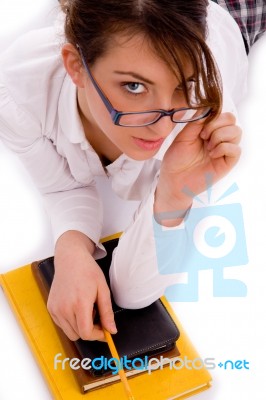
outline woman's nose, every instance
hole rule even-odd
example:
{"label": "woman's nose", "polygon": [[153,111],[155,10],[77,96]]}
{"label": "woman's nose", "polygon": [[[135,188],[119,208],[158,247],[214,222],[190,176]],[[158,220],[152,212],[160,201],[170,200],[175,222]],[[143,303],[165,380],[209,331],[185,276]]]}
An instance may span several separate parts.
{"label": "woman's nose", "polygon": [[171,133],[175,126],[175,124],[171,119],[171,117],[166,115],[167,116],[162,116],[157,122],[149,126],[149,129],[156,134],[161,137],[166,137]]}

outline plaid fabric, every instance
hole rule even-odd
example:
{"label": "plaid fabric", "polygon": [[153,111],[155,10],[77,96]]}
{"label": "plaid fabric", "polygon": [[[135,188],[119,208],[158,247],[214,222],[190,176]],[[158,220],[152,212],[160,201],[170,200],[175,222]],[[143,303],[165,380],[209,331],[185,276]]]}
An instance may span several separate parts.
{"label": "plaid fabric", "polygon": [[238,1],[232,0],[215,0],[215,2],[228,11],[238,24],[244,39],[245,44],[247,52],[248,52],[250,48],[263,34],[266,30],[266,0],[242,0]]}

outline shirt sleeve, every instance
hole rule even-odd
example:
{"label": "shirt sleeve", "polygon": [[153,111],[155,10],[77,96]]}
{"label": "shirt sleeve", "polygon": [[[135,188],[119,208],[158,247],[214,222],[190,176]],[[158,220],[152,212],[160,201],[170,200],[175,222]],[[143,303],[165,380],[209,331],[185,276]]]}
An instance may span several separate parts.
{"label": "shirt sleeve", "polygon": [[[75,179],[71,173],[67,160],[57,152],[56,148],[51,140],[41,132],[40,122],[16,104],[4,86],[0,84],[0,138],[7,147],[17,154],[29,172],[35,184],[43,195],[45,202],[51,221],[55,242],[66,230],[77,230],[87,235],[94,242],[98,245],[101,234],[102,226],[102,206],[99,200],[95,184],[93,180],[86,186]],[[103,253],[101,244],[99,246],[99,253]]]}
{"label": "shirt sleeve", "polygon": [[141,308],[149,305],[163,295],[166,288],[174,283],[179,281],[179,273],[182,272],[182,261],[186,253],[187,233],[183,223],[181,226],[174,229],[165,228],[157,223],[153,216],[154,195],[158,179],[157,175],[147,196],[143,201],[135,214],[132,224],[128,227],[120,238],[118,246],[114,251],[110,272],[110,279],[112,291],[115,300],[118,305],[125,308]]}

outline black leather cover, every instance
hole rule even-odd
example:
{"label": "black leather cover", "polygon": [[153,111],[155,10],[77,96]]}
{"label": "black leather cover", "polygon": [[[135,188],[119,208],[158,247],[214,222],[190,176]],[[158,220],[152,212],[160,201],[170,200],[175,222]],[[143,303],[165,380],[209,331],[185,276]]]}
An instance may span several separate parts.
{"label": "black leather cover", "polygon": [[[119,308],[112,298],[113,309],[118,333],[112,336],[120,357],[127,356],[127,359],[138,358],[144,359],[145,356],[153,356],[157,354],[161,354],[173,348],[180,334],[177,327],[166,309],[160,299],[159,299],[149,306],[141,309],[132,310]],[[80,339],[74,342],[79,354],[83,358],[88,358],[93,359],[101,357],[112,358],[107,343],[98,341],[87,341]],[[42,279],[41,286],[46,288],[48,294],[54,275],[54,258],[51,257],[34,264],[38,271],[38,279]],[[117,246],[118,239],[116,239],[103,243],[107,251],[107,256],[97,261],[104,273],[109,286],[109,267],[111,263],[112,253],[113,249]],[[89,370],[94,375],[103,375],[110,372],[110,369],[101,369]],[[95,320],[99,319],[97,314]]]}

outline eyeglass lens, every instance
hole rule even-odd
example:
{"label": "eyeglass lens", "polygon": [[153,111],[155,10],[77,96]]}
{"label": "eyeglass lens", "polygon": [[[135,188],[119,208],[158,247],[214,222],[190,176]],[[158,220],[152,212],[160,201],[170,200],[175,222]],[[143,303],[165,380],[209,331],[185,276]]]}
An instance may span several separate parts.
{"label": "eyeglass lens", "polygon": [[[153,111],[148,112],[136,113],[125,113],[121,115],[119,120],[119,124],[125,126],[143,126],[151,124],[155,122],[163,115],[159,112]],[[177,110],[171,117],[173,122],[179,122],[183,123],[190,122],[203,118],[207,114],[210,109],[209,107],[202,107],[198,109]]]}

